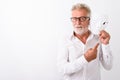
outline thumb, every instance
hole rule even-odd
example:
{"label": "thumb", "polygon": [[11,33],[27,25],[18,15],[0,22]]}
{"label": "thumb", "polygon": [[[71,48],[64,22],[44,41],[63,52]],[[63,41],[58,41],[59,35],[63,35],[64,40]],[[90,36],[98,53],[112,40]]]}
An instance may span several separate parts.
{"label": "thumb", "polygon": [[99,44],[98,42],[93,49],[96,50],[98,48]]}

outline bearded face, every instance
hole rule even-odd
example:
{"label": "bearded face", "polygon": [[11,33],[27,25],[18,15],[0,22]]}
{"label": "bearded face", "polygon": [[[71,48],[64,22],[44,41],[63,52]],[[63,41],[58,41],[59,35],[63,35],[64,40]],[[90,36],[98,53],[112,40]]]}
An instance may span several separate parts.
{"label": "bearded face", "polygon": [[87,11],[83,9],[79,9],[81,10],[74,10],[72,11],[72,15],[71,20],[73,24],[73,28],[74,32],[81,35],[87,32],[88,30],[88,29],[90,18],[88,15]]}
{"label": "bearded face", "polygon": [[74,27],[73,31],[74,29],[75,34],[76,33],[80,35],[81,35],[87,32],[88,31],[88,27],[84,27],[80,25],[74,25],[73,29]]}

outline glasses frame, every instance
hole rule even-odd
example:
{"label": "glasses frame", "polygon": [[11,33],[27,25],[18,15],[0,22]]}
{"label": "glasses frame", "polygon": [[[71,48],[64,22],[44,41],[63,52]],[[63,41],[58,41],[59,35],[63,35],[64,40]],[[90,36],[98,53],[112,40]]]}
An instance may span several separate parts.
{"label": "glasses frame", "polygon": [[90,17],[84,16],[80,16],[82,17],[72,17],[70,18],[72,22],[75,22],[79,20],[81,22],[87,21],[90,20]]}

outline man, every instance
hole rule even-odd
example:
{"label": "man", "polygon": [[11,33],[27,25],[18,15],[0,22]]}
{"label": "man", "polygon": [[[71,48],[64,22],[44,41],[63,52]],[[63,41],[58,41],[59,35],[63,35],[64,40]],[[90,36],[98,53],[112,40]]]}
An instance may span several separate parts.
{"label": "man", "polygon": [[90,18],[91,12],[88,6],[84,4],[80,4],[78,3],[72,7],[72,15],[71,20],[73,24],[73,30],[74,28],[73,34],[64,39],[64,42],[61,48],[60,50],[59,48],[58,61],[58,65],[59,71],[63,74],[64,80],[100,80],[100,64],[102,64],[102,65],[105,69],[110,70],[112,66],[112,56],[111,51],[109,45],[110,35],[104,30],[100,31],[100,33],[99,35],[95,35],[88,29],[89,27],[90,22]]}

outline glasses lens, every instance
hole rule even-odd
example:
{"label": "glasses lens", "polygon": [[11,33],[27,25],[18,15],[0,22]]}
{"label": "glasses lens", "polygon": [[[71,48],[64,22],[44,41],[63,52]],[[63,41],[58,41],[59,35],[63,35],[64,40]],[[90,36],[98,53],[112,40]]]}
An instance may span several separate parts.
{"label": "glasses lens", "polygon": [[86,21],[87,17],[80,17],[79,20],[83,22],[84,21]]}
{"label": "glasses lens", "polygon": [[78,20],[82,22],[83,22],[90,19],[91,18],[83,16],[81,17],[73,17],[70,19],[74,22],[76,22]]}
{"label": "glasses lens", "polygon": [[73,17],[70,19],[74,22],[76,22],[78,18],[77,17]]}

